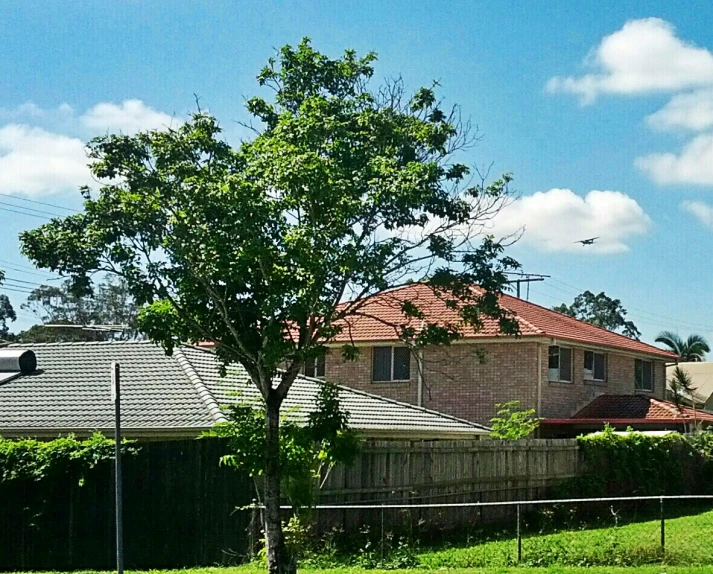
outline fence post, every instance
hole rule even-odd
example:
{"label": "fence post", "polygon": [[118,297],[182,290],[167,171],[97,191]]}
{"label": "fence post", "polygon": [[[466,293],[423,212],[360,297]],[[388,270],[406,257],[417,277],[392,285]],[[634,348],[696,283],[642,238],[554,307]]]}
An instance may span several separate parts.
{"label": "fence post", "polygon": [[662,496],[660,499],[660,537],[661,547],[662,551],[665,551],[665,526],[664,503],[664,499]]}
{"label": "fence post", "polygon": [[522,547],[521,524],[521,505],[518,503],[516,507],[517,521],[516,534],[517,532],[517,562],[520,563],[522,559]]}
{"label": "fence post", "polygon": [[382,504],[381,511],[381,559],[383,564],[384,558],[384,546],[385,542],[384,537],[384,508]]}
{"label": "fence post", "polygon": [[258,523],[259,520],[258,505],[257,501],[253,500],[251,511],[251,518],[249,528],[249,555],[252,560],[257,556],[257,540],[260,527]]}

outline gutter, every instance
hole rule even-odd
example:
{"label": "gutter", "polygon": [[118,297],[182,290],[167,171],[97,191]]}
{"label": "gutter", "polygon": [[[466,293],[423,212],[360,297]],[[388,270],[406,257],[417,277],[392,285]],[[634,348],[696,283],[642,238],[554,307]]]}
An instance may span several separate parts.
{"label": "gutter", "polygon": [[[433,440],[440,439],[460,440],[485,437],[490,434],[490,430],[475,428],[468,430],[441,430],[401,429],[395,430],[387,428],[375,429],[361,429],[353,427],[361,439]],[[72,434],[80,438],[89,438],[94,432],[99,432],[110,439],[114,437],[114,427],[82,428],[40,428],[17,428],[0,428],[0,436],[7,439],[32,438],[52,439]],[[183,439],[198,439],[203,432],[211,430],[212,426],[202,426],[198,427],[122,428],[123,438],[132,439],[174,440]]]}
{"label": "gutter", "polygon": [[[584,418],[580,419],[544,419],[540,424],[563,425],[569,425],[584,424],[589,425],[594,424],[601,425],[605,423],[616,424],[643,424],[647,425],[668,424],[680,424],[692,422],[692,419],[677,418],[661,419],[639,419],[623,418],[619,419],[613,418]],[[711,423],[712,421],[703,419],[699,422]]]}

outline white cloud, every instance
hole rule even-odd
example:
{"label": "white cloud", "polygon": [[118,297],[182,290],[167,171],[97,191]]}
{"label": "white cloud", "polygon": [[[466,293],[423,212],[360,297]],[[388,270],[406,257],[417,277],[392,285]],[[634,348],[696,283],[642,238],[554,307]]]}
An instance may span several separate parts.
{"label": "white cloud", "polygon": [[647,122],[652,128],[660,130],[670,130],[678,128],[683,128],[696,131],[701,131],[713,127],[713,89],[707,89],[676,95],[662,109],[647,117]]}
{"label": "white cloud", "polygon": [[681,207],[682,210],[692,215],[701,223],[705,226],[713,230],[713,207],[701,201],[687,201],[682,202]]}
{"label": "white cloud", "polygon": [[[583,254],[599,253],[604,254],[627,252],[629,248],[626,242],[629,238],[647,234],[653,225],[650,218],[635,200],[623,193],[616,191],[591,191],[583,197],[568,189],[554,189],[522,197],[500,211],[494,220],[491,232],[498,236],[508,236],[524,228],[519,244],[528,245],[547,252],[575,252]],[[600,237],[593,245],[584,247],[575,241],[592,237]]]}
{"label": "white cloud", "polygon": [[97,104],[85,112],[80,118],[81,124],[94,132],[114,132],[119,131],[126,134],[134,134],[140,131],[156,129],[161,130],[181,123],[169,115],[151,108],[138,99],[130,99],[118,104],[107,102]]}
{"label": "white cloud", "polygon": [[679,154],[671,153],[655,153],[635,159],[635,165],[655,182],[661,184],[673,184],[682,183],[706,185],[713,184],[713,134],[703,134],[694,138],[684,146]]}
{"label": "white cloud", "polygon": [[84,146],[81,140],[26,125],[10,124],[0,128],[0,190],[4,193],[21,193],[34,196],[70,189],[75,189],[81,185],[92,183]]}
{"label": "white cloud", "polygon": [[697,47],[678,38],[675,34],[675,28],[669,23],[657,17],[628,21],[621,29],[605,37],[586,59],[585,64],[595,68],[595,72],[579,77],[554,77],[547,83],[547,89],[552,92],[567,92],[580,95],[584,103],[591,103],[601,93],[626,94],[630,95],[657,92],[673,92],[702,86],[713,85],[713,54],[706,49]]}
{"label": "white cloud", "polygon": [[11,122],[0,127],[0,192],[37,196],[68,190],[75,190],[82,185],[96,185],[87,166],[88,160],[83,142],[95,135],[110,132],[133,134],[140,130],[161,129],[182,123],[165,113],[156,110],[136,99],[123,101],[119,104],[107,102],[97,104],[79,116],[69,104],[62,104],[56,108],[43,108],[29,101],[15,108],[0,108],[0,121]]}
{"label": "white cloud", "polygon": [[32,102],[26,102],[14,108],[0,108],[0,119],[12,121],[37,121],[49,119],[64,119],[74,117],[74,109],[67,103],[60,104],[56,109],[48,109],[42,108]]}

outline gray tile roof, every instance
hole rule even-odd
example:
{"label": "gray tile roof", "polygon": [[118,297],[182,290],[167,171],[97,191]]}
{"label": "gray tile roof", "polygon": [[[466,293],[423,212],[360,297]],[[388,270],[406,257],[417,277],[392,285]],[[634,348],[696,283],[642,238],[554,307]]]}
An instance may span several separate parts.
{"label": "gray tile roof", "polygon": [[[196,434],[225,418],[220,407],[236,401],[259,400],[259,395],[241,367],[232,365],[224,377],[220,376],[218,363],[211,351],[187,346],[176,349],[172,357],[167,356],[161,348],[149,342],[106,342],[21,345],[15,347],[32,349],[37,357],[38,372],[0,384],[0,436],[47,435],[68,432],[84,433],[95,429],[110,431],[113,427],[113,405],[110,401],[110,364],[116,360],[121,366],[122,402],[122,425],[128,435],[164,436]],[[366,436],[413,438],[463,437],[486,432],[488,428],[441,414],[340,386],[340,401],[350,415],[350,425]],[[283,407],[283,413],[302,421],[314,407],[319,381],[300,376],[292,387]]]}

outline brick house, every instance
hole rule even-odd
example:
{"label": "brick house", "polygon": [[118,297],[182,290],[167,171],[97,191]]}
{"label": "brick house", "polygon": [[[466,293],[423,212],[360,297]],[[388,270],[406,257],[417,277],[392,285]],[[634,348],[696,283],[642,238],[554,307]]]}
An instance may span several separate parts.
{"label": "brick house", "polygon": [[[437,317],[444,323],[457,324],[458,316],[424,284],[414,284],[373,297],[360,310],[360,316],[351,318],[339,336],[330,343],[328,356],[306,368],[306,373],[396,400],[424,407],[486,425],[494,415],[497,404],[519,399],[522,408],[535,409],[539,417],[561,421],[571,417],[600,395],[642,395],[664,400],[666,389],[666,363],[677,360],[676,355],[658,348],[580,321],[515,297],[503,294],[500,305],[515,314],[521,330],[518,337],[501,335],[497,321],[486,320],[481,330],[465,332],[463,339],[447,347],[432,347],[413,352],[400,342],[395,325],[406,322],[401,310],[403,301],[414,301],[431,317]],[[346,342],[352,342],[362,351],[357,361],[343,361],[339,348]],[[417,329],[419,321],[413,319],[410,324]]]}

